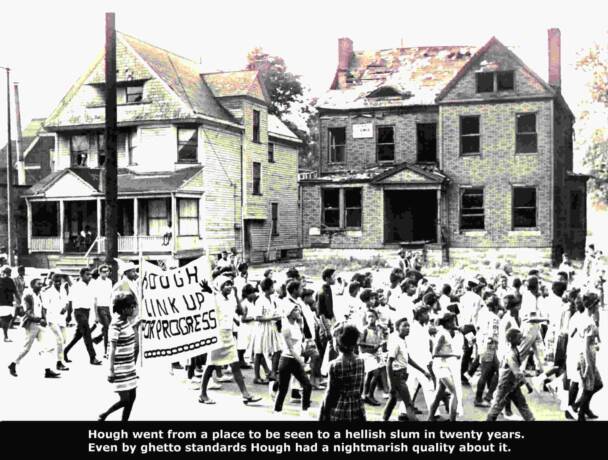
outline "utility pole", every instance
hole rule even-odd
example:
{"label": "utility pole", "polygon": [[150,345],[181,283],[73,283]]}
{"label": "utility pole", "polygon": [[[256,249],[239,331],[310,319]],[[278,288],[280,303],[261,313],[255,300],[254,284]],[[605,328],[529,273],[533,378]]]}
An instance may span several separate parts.
{"label": "utility pole", "polygon": [[2,69],[6,71],[7,97],[7,158],[6,162],[7,202],[7,253],[9,266],[13,265],[14,259],[13,246],[13,214],[12,191],[12,156],[11,133],[11,113],[10,90],[10,68],[6,67],[0,67]]}
{"label": "utility pole", "polygon": [[118,257],[117,214],[118,207],[117,200],[117,114],[116,87],[116,46],[115,13],[106,13],[105,18],[105,125],[104,135],[105,137],[106,159],[104,164],[105,170],[105,227],[106,249],[106,263],[112,267],[112,281],[117,282],[117,265],[116,258]]}

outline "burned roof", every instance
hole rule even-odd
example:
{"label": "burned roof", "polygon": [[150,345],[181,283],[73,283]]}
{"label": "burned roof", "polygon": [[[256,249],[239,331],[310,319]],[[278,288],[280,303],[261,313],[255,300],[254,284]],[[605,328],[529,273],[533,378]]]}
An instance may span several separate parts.
{"label": "burned roof", "polygon": [[359,109],[377,107],[391,107],[425,105],[434,105],[436,97],[477,51],[479,47],[465,46],[426,46],[422,47],[398,48],[375,51],[355,51],[352,56],[349,67],[346,71],[346,82],[343,87],[331,89],[318,99],[317,109]]}
{"label": "burned roof", "polygon": [[408,162],[402,162],[398,164],[386,165],[376,165],[361,169],[345,170],[328,173],[324,173],[318,176],[301,179],[300,182],[306,184],[329,184],[352,183],[362,183],[381,184],[384,180],[397,175],[403,171],[409,171],[410,173],[408,180],[418,183],[424,182],[438,184],[442,184],[448,180],[446,175],[434,165],[415,164]]}

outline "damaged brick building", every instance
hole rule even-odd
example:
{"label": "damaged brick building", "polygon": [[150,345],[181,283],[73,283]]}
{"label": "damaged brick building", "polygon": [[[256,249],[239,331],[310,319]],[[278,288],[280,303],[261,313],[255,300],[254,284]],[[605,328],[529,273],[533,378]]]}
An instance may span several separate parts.
{"label": "damaged brick building", "polygon": [[331,88],[318,101],[321,154],[319,170],[300,179],[302,206],[303,246],[308,253],[346,249],[361,253],[395,249],[400,246],[426,249],[430,259],[443,263],[474,256],[556,261],[564,251],[577,258],[584,252],[586,229],[586,176],[573,173],[573,115],[561,93],[560,31],[552,28],[548,32],[549,70],[547,83],[493,36],[483,47],[441,46],[387,49],[378,51],[354,51],[350,38],[339,38],[338,66]]}

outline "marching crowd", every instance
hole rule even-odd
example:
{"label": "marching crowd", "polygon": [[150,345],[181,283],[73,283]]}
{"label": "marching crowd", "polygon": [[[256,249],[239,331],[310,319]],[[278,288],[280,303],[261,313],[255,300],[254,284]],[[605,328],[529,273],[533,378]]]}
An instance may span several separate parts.
{"label": "marching crowd", "polygon": [[[444,420],[437,412],[444,407],[448,420],[466,419],[463,403],[463,387],[472,386],[475,406],[487,409],[487,420],[514,419],[513,405],[524,420],[535,420],[524,394],[534,391],[552,393],[567,419],[587,420],[597,418],[590,408],[591,399],[603,386],[596,359],[599,346],[599,309],[604,307],[601,254],[590,245],[582,269],[575,271],[566,256],[551,280],[542,279],[539,269],[515,275],[509,264],[498,263],[479,274],[453,270],[441,282],[425,276],[419,255],[402,250],[386,284],[371,272],[356,273],[347,278],[330,267],[321,271],[322,285],[317,286],[292,267],[285,272],[265,271],[262,279],[250,280],[248,264],[224,251],[212,268],[212,280],[203,288],[214,293],[221,346],[207,354],[172,364],[173,373],[183,368],[200,389],[199,402],[206,405],[216,404],[209,390],[221,390],[223,382],[235,380],[247,406],[263,399],[249,388],[263,386],[273,398],[275,412],[281,412],[287,396],[300,401],[303,415],[310,408],[312,391],[326,392],[318,414],[321,421],[354,421],[366,419],[366,406],[383,406],[382,419],[388,422],[399,405],[399,420],[417,420],[426,412],[427,420]],[[136,265],[119,263],[119,281],[112,286],[107,265],[94,271],[82,268],[78,282],[56,272],[45,287],[42,280],[34,278],[26,288],[21,269],[14,280],[9,267],[3,267],[0,282],[0,318],[6,342],[12,322],[19,315],[25,330],[25,344],[8,369],[16,378],[19,363],[48,330],[55,339],[45,350],[45,377],[56,378],[66,370],[70,350],[82,337],[92,365],[100,365],[94,345],[103,342],[104,358],[109,359],[110,381],[121,399],[98,417],[102,420],[122,407],[122,420],[128,420],[137,387],[136,363],[139,346]],[[78,326],[69,344],[67,330],[73,320]],[[253,369],[253,381],[246,382],[242,369]],[[96,319],[91,328],[91,311]],[[101,333],[93,338],[96,327]]]}

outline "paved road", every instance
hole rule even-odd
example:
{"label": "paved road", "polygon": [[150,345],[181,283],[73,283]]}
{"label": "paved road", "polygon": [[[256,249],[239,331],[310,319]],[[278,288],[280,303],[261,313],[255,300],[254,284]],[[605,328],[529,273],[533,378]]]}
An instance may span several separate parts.
{"label": "paved road", "polygon": [[[19,378],[9,376],[7,365],[13,360],[22,344],[23,332],[21,328],[9,331],[14,343],[0,343],[0,388],[3,394],[0,404],[0,420],[95,420],[99,414],[115,401],[116,397],[106,380],[107,362],[102,366],[91,366],[83,344],[78,344],[71,353],[71,370],[62,374],[62,379],[44,379],[42,364],[37,343],[18,368]],[[167,364],[147,364],[139,369],[140,379],[137,398],[132,414],[132,420],[302,420],[298,405],[287,400],[282,414],[274,414],[266,386],[252,385],[252,370],[244,371],[250,390],[259,394],[265,398],[253,407],[247,407],[241,402],[240,395],[234,383],[224,384],[223,391],[210,391],[210,395],[216,400],[217,406],[202,405],[197,402],[198,390],[188,382],[184,371],[178,371],[172,375]],[[564,420],[556,401],[549,393],[528,396],[531,408],[538,420]],[[470,389],[465,388],[465,420],[485,420],[486,410],[475,408],[472,403],[473,396]],[[604,420],[608,420],[608,390],[602,390],[592,401],[592,410]],[[313,404],[308,419],[315,418],[324,393],[317,391],[313,393]],[[381,420],[381,408],[367,406],[369,421]],[[604,345],[600,357],[604,381],[608,382],[606,372],[608,357]],[[603,327],[603,344],[608,343]],[[421,396],[418,407],[425,408]],[[109,419],[117,419],[118,415],[114,414]]]}

